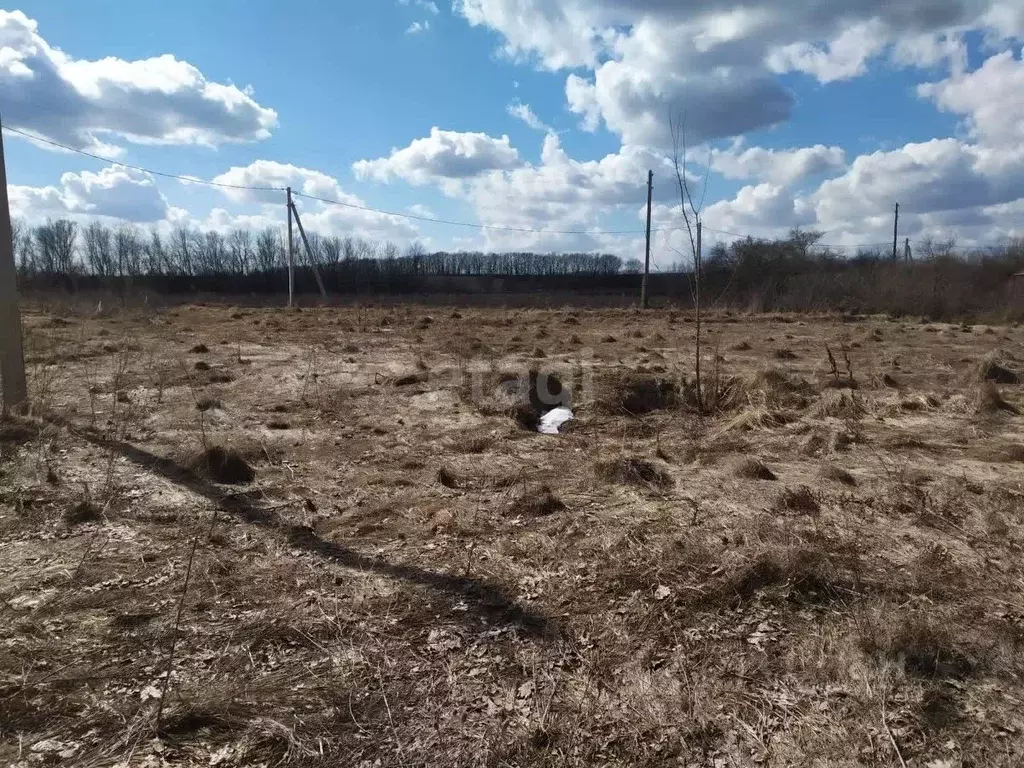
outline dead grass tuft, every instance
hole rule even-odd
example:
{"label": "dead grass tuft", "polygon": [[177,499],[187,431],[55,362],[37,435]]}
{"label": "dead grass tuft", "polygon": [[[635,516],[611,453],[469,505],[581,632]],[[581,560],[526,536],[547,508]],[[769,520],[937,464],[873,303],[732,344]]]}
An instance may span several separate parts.
{"label": "dead grass tuft", "polygon": [[749,458],[740,462],[735,469],[736,476],[743,478],[755,480],[772,481],[777,480],[777,475],[759,459]]}
{"label": "dead grass tuft", "polygon": [[508,510],[511,515],[523,517],[538,517],[547,516],[566,509],[566,505],[554,495],[549,486],[543,485],[525,492],[511,503]]}
{"label": "dead grass tuft", "polygon": [[789,349],[779,349],[774,352],[773,357],[779,360],[793,360],[798,359],[798,355],[797,355]]}
{"label": "dead grass tuft", "polygon": [[489,450],[494,444],[494,439],[489,436],[477,436],[464,443],[459,443],[456,447],[460,452],[471,454],[482,454]]}
{"label": "dead grass tuft", "polygon": [[437,473],[436,478],[439,483],[446,488],[455,489],[459,487],[459,483],[454,473],[446,467],[441,467]]}
{"label": "dead grass tuft", "polygon": [[941,679],[963,679],[971,675],[977,666],[975,661],[959,647],[948,624],[936,617],[918,612],[879,627],[871,627],[872,633],[861,638],[861,647],[869,655],[882,662],[900,663],[907,674],[920,678]]}
{"label": "dead grass tuft", "polygon": [[98,505],[88,499],[84,499],[79,501],[65,511],[64,519],[68,526],[74,526],[100,520],[102,516],[102,511]]}
{"label": "dead grass tuft", "polygon": [[210,371],[207,377],[208,382],[216,384],[221,384],[230,383],[235,380],[235,376],[228,371],[221,369]]}
{"label": "dead grass tuft", "polygon": [[7,444],[18,445],[23,444],[29,441],[39,433],[27,424],[4,417],[0,417],[0,444]]}
{"label": "dead grass tuft", "polygon": [[984,381],[976,388],[974,408],[976,413],[990,415],[1001,413],[1017,414],[1019,412],[1017,408],[1005,400],[996,385],[991,381]]}
{"label": "dead grass tuft", "polygon": [[941,401],[933,395],[929,394],[917,394],[910,397],[905,398],[899,402],[898,409],[905,412],[917,412],[935,409],[941,406]]}
{"label": "dead grass tuft", "polygon": [[821,418],[828,417],[851,420],[859,419],[868,412],[862,400],[856,393],[847,389],[827,389],[820,395],[812,410],[814,415]]}
{"label": "dead grass tuft", "polygon": [[824,464],[821,469],[820,474],[822,478],[852,487],[858,485],[855,477],[848,471],[834,464]]}
{"label": "dead grass tuft", "polygon": [[742,341],[738,343],[731,346],[730,350],[739,352],[748,351],[752,349],[751,345],[747,341]]}
{"label": "dead grass tuft", "polygon": [[402,375],[394,378],[392,382],[395,387],[400,387],[426,383],[429,377],[425,372],[416,372]]}
{"label": "dead grass tuft", "polygon": [[993,353],[984,357],[979,364],[977,370],[977,376],[978,380],[1001,385],[1016,385],[1020,383],[1020,376],[1014,371],[1005,366],[1000,358],[997,354]]}
{"label": "dead grass tuft", "polygon": [[674,482],[670,475],[664,470],[644,459],[636,457],[623,457],[614,460],[599,462],[595,465],[595,470],[598,477],[606,482],[664,490],[672,487]]}
{"label": "dead grass tuft", "polygon": [[804,380],[793,378],[779,368],[768,368],[736,380],[732,384],[730,399],[735,406],[748,405],[770,409],[804,408],[814,393],[813,387]]}
{"label": "dead grass tuft", "polygon": [[194,458],[190,466],[193,472],[207,477],[215,482],[230,485],[237,485],[251,483],[255,478],[256,472],[252,466],[235,450],[218,447],[212,447],[203,451]]}
{"label": "dead grass tuft", "polygon": [[820,603],[832,601],[849,593],[846,577],[837,570],[835,559],[825,552],[804,547],[791,547],[773,546],[759,553],[728,574],[699,597],[697,602],[700,607],[714,607],[725,605],[734,608],[774,589],[778,598],[794,600],[805,603]]}
{"label": "dead grass tuft", "polygon": [[201,411],[205,412],[213,409],[222,407],[222,403],[220,399],[214,396],[208,395],[201,395],[196,400],[196,408]]}
{"label": "dead grass tuft", "polygon": [[723,433],[737,431],[770,430],[784,426],[794,421],[795,417],[787,412],[758,407],[752,407],[744,410],[724,422],[719,431]]}
{"label": "dead grass tuft", "polygon": [[1024,444],[1013,442],[1000,445],[993,445],[977,446],[968,451],[969,456],[977,460],[994,463],[1007,463],[1024,462]]}
{"label": "dead grass tuft", "polygon": [[191,348],[189,352],[196,354],[205,354],[209,352],[209,348],[203,343],[198,343]]}
{"label": "dead grass tuft", "polygon": [[770,510],[779,514],[795,514],[813,516],[820,514],[821,507],[817,496],[812,489],[805,485],[800,485],[792,488],[787,487],[778,495]]}
{"label": "dead grass tuft", "polygon": [[606,395],[599,399],[599,405],[606,410],[613,412],[624,411],[633,415],[641,415],[673,407],[678,403],[678,388],[675,382],[663,378],[632,374],[627,374],[611,382]]}
{"label": "dead grass tuft", "polygon": [[207,371],[211,370],[210,364],[203,360],[195,361],[194,369],[198,371]]}

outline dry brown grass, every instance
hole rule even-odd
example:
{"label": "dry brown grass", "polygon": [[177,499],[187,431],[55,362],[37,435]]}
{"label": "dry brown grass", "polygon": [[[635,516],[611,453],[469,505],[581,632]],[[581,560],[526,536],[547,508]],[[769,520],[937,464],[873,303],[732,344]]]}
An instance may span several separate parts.
{"label": "dry brown grass", "polygon": [[[899,765],[896,748],[909,765],[1018,766],[1024,672],[1024,609],[1019,604],[1024,522],[1020,468],[1024,421],[992,399],[1017,408],[1019,385],[986,381],[976,371],[980,344],[1001,345],[997,362],[1012,372],[1024,328],[1001,328],[998,335],[923,332],[913,323],[864,316],[844,327],[840,316],[707,314],[707,324],[728,359],[715,409],[692,408],[692,315],[681,312],[574,309],[492,310],[360,305],[300,311],[195,305],[156,312],[117,311],[25,315],[35,417],[0,421],[0,765],[366,766]],[[541,411],[542,370],[528,370],[537,337],[577,414],[572,429],[551,437],[525,430]],[[846,367],[833,339],[852,329],[860,389],[832,388],[819,349],[830,343],[839,369]],[[248,483],[224,486],[213,475],[230,457],[246,463]],[[195,372],[185,349],[207,338],[209,371]],[[154,719],[173,638],[175,650],[161,723]],[[659,386],[613,387],[634,380],[678,382],[675,403]],[[800,354],[780,371],[772,352],[785,344]],[[227,328],[248,330],[253,337],[221,347]],[[638,351],[637,329],[660,358]],[[786,483],[758,481],[764,467]],[[196,542],[188,590],[183,578]],[[424,379],[395,386],[410,371]],[[979,391],[991,410],[975,411]],[[267,432],[273,420],[294,428]]]}
{"label": "dry brown grass", "polygon": [[610,412],[623,412],[634,415],[641,415],[674,407],[678,402],[678,385],[669,379],[633,374],[629,374],[613,380],[606,385],[608,391],[599,401],[600,405]]}
{"label": "dry brown grass", "polygon": [[735,472],[738,477],[747,479],[773,481],[778,479],[776,474],[760,460],[752,458],[748,458],[740,462],[737,466]]}
{"label": "dry brown grass", "polygon": [[665,470],[646,460],[638,457],[622,457],[616,459],[598,462],[595,466],[595,471],[598,477],[606,482],[664,490],[673,486],[674,482],[672,478]]}
{"label": "dry brown grass", "polygon": [[856,478],[848,471],[834,464],[824,464],[821,470],[821,476],[825,479],[845,485],[850,486],[857,486]]}
{"label": "dry brown grass", "polygon": [[974,408],[977,413],[991,415],[1002,413],[1019,414],[1018,409],[1004,399],[1001,392],[992,381],[986,380],[976,387]]}

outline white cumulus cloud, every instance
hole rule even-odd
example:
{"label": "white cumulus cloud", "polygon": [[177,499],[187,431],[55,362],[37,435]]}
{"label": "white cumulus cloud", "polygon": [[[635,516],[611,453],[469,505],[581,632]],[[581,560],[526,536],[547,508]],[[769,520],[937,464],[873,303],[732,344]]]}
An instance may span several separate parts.
{"label": "white cumulus cloud", "polygon": [[521,164],[518,151],[511,146],[507,134],[498,139],[482,133],[446,131],[433,126],[428,137],[415,139],[405,148],[393,149],[388,157],[358,161],[352,165],[358,179],[371,179],[386,183],[398,177],[416,186],[446,180],[458,180],[470,178],[491,170],[513,168]]}
{"label": "white cumulus cloud", "polygon": [[1019,0],[858,0],[829,3],[813,0],[708,0],[672,3],[667,0],[459,0],[454,9],[472,25],[489,28],[501,37],[501,52],[514,60],[533,62],[543,69],[566,72],[566,103],[589,131],[603,124],[627,144],[669,145],[667,117],[671,108],[687,110],[688,132],[694,141],[734,136],[783,122],[791,116],[795,99],[776,77],[780,72],[806,72],[824,83],[863,75],[873,60],[888,56],[903,65],[930,66],[943,62],[959,67],[960,33],[975,28],[999,39],[1024,34],[1024,15]]}
{"label": "white cumulus cloud", "polygon": [[102,139],[113,137],[144,144],[198,144],[212,146],[226,143],[255,141],[267,138],[277,122],[277,112],[256,102],[250,90],[208,80],[196,67],[169,54],[131,61],[110,57],[96,60],[78,59],[51,45],[39,33],[37,23],[20,11],[0,11],[0,90],[3,94],[3,119],[9,125],[68,145],[97,152],[114,153],[118,149]]}
{"label": "white cumulus cloud", "polygon": [[737,145],[725,150],[713,149],[711,156],[711,163],[714,171],[730,179],[755,179],[776,184],[787,185],[812,175],[837,172],[845,167],[845,153],[842,148],[834,146],[828,147],[819,144],[814,146],[795,149],[778,150],[755,147],[744,149]]}
{"label": "white cumulus cloud", "polygon": [[79,173],[67,172],[61,176],[59,185],[38,187],[17,185],[9,186],[10,203],[13,215],[33,221],[51,216],[83,215],[109,217],[137,223],[157,222],[165,218],[169,210],[168,203],[149,174],[113,165],[96,172],[84,171]]}
{"label": "white cumulus cloud", "polygon": [[257,204],[263,206],[263,216],[283,217],[285,210],[285,194],[279,189],[290,186],[295,192],[323,199],[317,200],[296,196],[295,202],[307,230],[328,234],[351,234],[374,238],[406,241],[418,235],[418,229],[408,220],[391,214],[378,212],[360,197],[344,190],[337,179],[317,170],[266,160],[257,160],[248,165],[233,167],[213,178],[215,183],[243,187],[272,188],[268,190],[237,189],[223,186],[220,190],[228,199],[237,204]]}

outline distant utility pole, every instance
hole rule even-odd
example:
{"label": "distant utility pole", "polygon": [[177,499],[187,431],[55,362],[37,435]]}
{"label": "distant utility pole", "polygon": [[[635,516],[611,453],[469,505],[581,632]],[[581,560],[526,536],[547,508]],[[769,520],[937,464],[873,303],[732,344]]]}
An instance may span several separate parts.
{"label": "distant utility pole", "polygon": [[892,255],[893,263],[897,260],[898,227],[899,217],[899,203],[896,203],[895,207],[894,228]]}
{"label": "distant utility pole", "polygon": [[293,260],[293,238],[292,215],[292,208],[293,208],[291,187],[289,185],[286,190],[287,196],[287,209],[288,221],[287,244],[288,291],[288,306],[290,309],[293,305],[294,287]]}
{"label": "distant utility pole", "polygon": [[0,129],[0,383],[2,387],[2,412],[17,410],[27,402],[27,390],[22,343],[22,332],[17,285],[17,277],[11,220],[10,216],[2,136]]}
{"label": "distant utility pole", "polygon": [[653,176],[653,171],[649,170],[648,176],[647,191],[646,234],[644,273],[642,281],[641,305],[643,309],[648,307],[648,286],[650,262],[651,230],[651,219]]}

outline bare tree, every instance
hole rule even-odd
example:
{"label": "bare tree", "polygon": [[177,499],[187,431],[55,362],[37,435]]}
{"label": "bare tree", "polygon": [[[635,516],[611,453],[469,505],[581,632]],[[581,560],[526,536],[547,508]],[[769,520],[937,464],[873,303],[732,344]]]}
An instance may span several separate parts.
{"label": "bare tree", "polygon": [[255,259],[257,270],[264,273],[269,272],[277,266],[279,261],[280,239],[277,231],[272,228],[266,228],[257,235]]}
{"label": "bare tree", "polygon": [[111,234],[109,229],[101,223],[93,221],[83,231],[83,240],[85,264],[89,271],[102,278],[113,276],[113,253],[111,245]]}
{"label": "bare tree", "polygon": [[167,257],[164,245],[160,234],[158,230],[154,228],[151,232],[150,242],[147,248],[147,271],[149,275],[159,275],[163,274],[167,266]]}
{"label": "bare tree", "polygon": [[118,269],[119,276],[123,278],[138,276],[142,271],[142,257],[143,249],[142,242],[137,229],[133,224],[123,223],[117,230],[115,237],[115,247],[117,255]]}
{"label": "bare tree", "polygon": [[703,414],[705,406],[701,369],[702,346],[701,269],[702,265],[701,246],[702,215],[711,167],[711,149],[705,164],[705,174],[701,183],[699,197],[696,201],[687,171],[688,158],[687,151],[685,111],[670,113],[670,130],[673,146],[673,163],[680,200],[680,209],[689,239],[693,270],[692,292],[695,311],[695,392],[698,408]]}
{"label": "bare tree", "polygon": [[413,274],[419,274],[422,267],[422,262],[427,253],[425,248],[418,240],[409,245],[406,252],[406,256],[410,262]]}
{"label": "bare tree", "polygon": [[235,228],[228,237],[228,243],[229,259],[232,271],[236,274],[242,275],[246,273],[253,258],[252,236],[250,231],[246,229]]}
{"label": "bare tree", "polygon": [[73,275],[73,266],[77,237],[77,225],[72,220],[60,219],[55,221],[49,220],[43,225],[38,226],[35,231],[37,253],[42,271],[51,274],[60,274],[68,276]]}
{"label": "bare tree", "polygon": [[17,268],[20,275],[25,276],[38,269],[35,252],[33,230],[22,219],[12,219],[12,241]]}
{"label": "bare tree", "polygon": [[172,273],[192,276],[194,274],[197,249],[195,243],[199,236],[186,226],[178,226],[172,232],[168,255]]}

